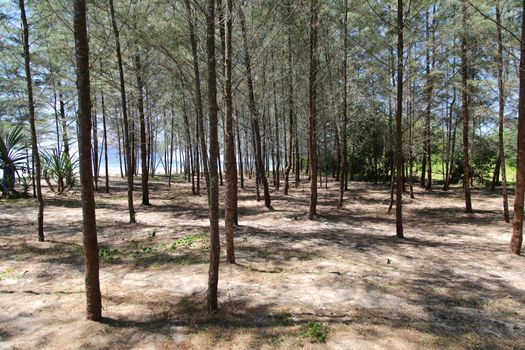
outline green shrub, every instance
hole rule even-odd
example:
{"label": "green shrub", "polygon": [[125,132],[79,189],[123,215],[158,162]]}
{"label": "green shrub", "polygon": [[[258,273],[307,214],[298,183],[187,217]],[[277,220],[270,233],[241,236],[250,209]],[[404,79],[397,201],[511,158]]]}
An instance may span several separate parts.
{"label": "green shrub", "polygon": [[99,256],[102,262],[107,263],[113,263],[117,261],[118,259],[119,252],[115,249],[113,250],[108,247],[102,246],[100,246],[99,251]]}
{"label": "green shrub", "polygon": [[327,325],[323,323],[317,322],[308,322],[305,328],[304,332],[304,336],[309,338],[314,342],[320,343],[324,343],[326,342],[329,330]]}

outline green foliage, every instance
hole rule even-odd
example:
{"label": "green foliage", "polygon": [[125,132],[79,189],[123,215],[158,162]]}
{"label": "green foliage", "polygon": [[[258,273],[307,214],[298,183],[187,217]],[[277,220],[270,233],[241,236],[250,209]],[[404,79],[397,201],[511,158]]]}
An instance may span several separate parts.
{"label": "green foliage", "polygon": [[118,261],[119,251],[116,249],[110,249],[109,247],[101,246],[99,248],[99,256],[102,262],[105,263],[109,264],[114,263]]}
{"label": "green foliage", "polygon": [[67,154],[66,152],[54,149],[50,152],[45,150],[41,155],[43,176],[46,181],[53,192],[62,193],[72,189],[76,184],[76,172],[78,168],[78,160]]}
{"label": "green foliage", "polygon": [[304,328],[303,335],[311,339],[311,341],[319,343],[325,343],[329,332],[329,328],[326,324],[319,322],[308,322]]}
{"label": "green foliage", "polygon": [[201,241],[205,239],[208,233],[204,231],[198,234],[186,236],[178,239],[171,245],[171,249],[184,248],[192,246],[195,242]]}
{"label": "green foliage", "polygon": [[10,267],[9,267],[0,272],[0,281],[1,281],[6,278],[6,277],[14,272],[14,269]]}
{"label": "green foliage", "polygon": [[3,172],[2,182],[0,184],[0,188],[3,196],[7,196],[10,197],[14,192],[14,188],[16,179],[16,175],[19,175],[19,171],[25,171],[26,169],[25,165],[27,158],[24,152],[27,146],[23,144],[24,138],[22,126],[15,126],[14,128],[3,135],[0,134],[0,168]]}

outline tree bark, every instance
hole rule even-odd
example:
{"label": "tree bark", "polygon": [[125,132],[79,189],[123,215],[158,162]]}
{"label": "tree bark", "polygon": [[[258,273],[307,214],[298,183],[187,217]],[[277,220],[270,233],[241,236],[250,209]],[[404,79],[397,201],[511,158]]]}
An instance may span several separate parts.
{"label": "tree bark", "polygon": [[144,110],[143,79],[142,75],[143,73],[139,51],[138,43],[136,40],[135,45],[136,54],[134,55],[137,89],[138,106],[140,130],[140,142],[141,164],[141,173],[142,195],[142,205],[150,205],[149,195],[148,174],[146,134],[145,115]]}
{"label": "tree bark", "polygon": [[208,200],[209,204],[210,238],[210,260],[208,286],[207,303],[209,312],[216,312],[218,307],[217,295],[218,289],[220,249],[219,232],[219,200],[218,177],[217,162],[219,154],[218,129],[218,109],[217,100],[216,77],[215,38],[215,11],[214,0],[208,0],[206,12],[206,45],[207,51],[208,73],[207,81],[208,85],[209,119],[209,140],[210,146],[209,169],[209,196]]}
{"label": "tree bark", "polygon": [[463,182],[466,213],[472,213],[471,193],[470,186],[471,173],[469,159],[469,136],[468,132],[469,128],[469,115],[468,106],[469,100],[468,77],[467,43],[467,27],[466,0],[462,0],[462,14],[461,19],[462,23],[461,44],[461,88],[462,110],[463,132],[463,165],[464,171]]}
{"label": "tree bark", "polygon": [[86,20],[86,5],[85,0],[74,0],[74,27],[76,62],[76,71],[78,95],[79,119],[79,155],[83,225],[83,237],[84,253],[87,320],[101,321],[101,296],[99,280],[99,252],[97,239],[95,205],[93,185],[91,151],[91,108],[89,58],[89,49]]}
{"label": "tree bark", "polygon": [[59,78],[57,82],[59,99],[60,117],[62,129],[62,140],[65,154],[69,157],[69,144],[68,129],[65,111],[65,105],[63,96],[61,82]]}
{"label": "tree bark", "polygon": [[194,72],[194,78],[196,102],[196,120],[198,128],[199,140],[201,147],[201,154],[203,166],[203,170],[206,184],[207,192],[209,192],[210,186],[210,178],[208,170],[208,156],[205,137],[203,107],[201,90],[200,79],[200,72],[198,60],[197,45],[197,39],[195,31],[195,25],[191,9],[190,0],[184,0],[187,12],[189,29],[189,33],[192,52],[192,57]]}
{"label": "tree bark", "polygon": [[[341,153],[339,157],[340,163],[340,173],[345,174],[347,170],[347,84],[347,61],[348,39],[348,0],[344,0],[344,11],[345,11],[343,23],[343,29],[342,33],[343,37],[343,52],[342,69],[343,83],[341,109],[342,114],[341,121],[341,137],[340,135],[341,143]],[[342,210],[345,188],[344,176],[340,176],[339,187],[339,197],[338,208]]]}
{"label": "tree bark", "polygon": [[[95,191],[98,191],[99,168],[98,145],[98,126],[97,113],[94,107],[92,105],[92,133],[93,137],[92,141],[93,167],[94,181]],[[96,91],[95,94],[95,100],[93,105],[97,104],[96,103]]]}
{"label": "tree bark", "polygon": [[252,118],[252,124],[254,136],[255,150],[255,161],[256,171],[263,186],[265,205],[268,209],[272,210],[271,201],[267,179],[265,172],[265,168],[263,160],[259,122],[259,113],[256,105],[251,64],[251,60],[248,47],[248,42],[246,28],[245,17],[243,9],[243,5],[242,2],[239,8],[241,31],[244,49],[244,59],[245,63],[249,96],[249,106]]}
{"label": "tree bark", "polygon": [[499,0],[496,1],[496,20],[497,24],[498,46],[497,62],[498,74],[499,123],[498,137],[499,141],[499,149],[500,169],[502,180],[502,194],[504,214],[504,218],[505,222],[509,222],[508,194],[507,190],[506,171],[504,145],[504,123],[505,101],[505,92],[503,78],[503,41],[501,25],[501,17],[499,4]]}
{"label": "tree bark", "polygon": [[107,131],[106,116],[105,101],[103,92],[102,90],[101,99],[102,116],[103,120],[103,139],[105,167],[105,192],[109,194],[109,169],[108,160],[107,139]]}
{"label": "tree bark", "polygon": [[291,32],[288,35],[288,75],[289,73],[288,82],[288,88],[289,92],[288,96],[289,116],[289,132],[286,164],[285,173],[284,194],[287,195],[289,194],[289,175],[292,167],[293,161],[294,130],[294,105],[293,92],[294,94],[293,85],[293,72],[292,49],[292,41]]}
{"label": "tree bark", "polygon": [[128,189],[127,193],[128,199],[129,223],[136,223],[134,204],[133,201],[133,184],[134,168],[128,120],[126,95],[124,73],[123,66],[120,43],[119,33],[117,25],[113,0],[109,0],[110,12],[113,31],[115,36],[117,60],[119,72],[120,89],[123,119],[124,128],[123,132],[126,158],[127,164],[127,185]]}
{"label": "tree bark", "polygon": [[[517,157],[516,184],[513,223],[513,230],[509,249],[510,253],[520,255],[523,239],[523,223],[524,203],[525,181],[525,39],[525,17],[522,15],[522,31],[521,50],[519,74],[519,108],[518,131],[517,148],[518,152]],[[523,3],[523,13],[525,13],[525,0]]]}
{"label": "tree bark", "polygon": [[313,220],[316,214],[317,198],[317,184],[318,168],[317,145],[317,132],[316,128],[317,110],[317,59],[318,55],[317,51],[318,47],[317,42],[318,17],[319,5],[317,0],[310,0],[310,36],[309,59],[309,157],[310,179],[310,190],[309,209],[308,220]]}
{"label": "tree bark", "polygon": [[425,151],[424,149],[427,174],[427,182],[424,181],[425,173],[423,170],[422,177],[423,177],[422,184],[426,190],[432,190],[432,167],[431,144],[431,116],[432,104],[433,84],[432,73],[431,71],[434,67],[433,60],[431,57],[431,45],[432,47],[432,56],[434,48],[431,42],[431,33],[430,13],[427,9],[426,14],[426,28],[425,32],[426,38],[426,97],[425,124],[425,142],[424,140],[425,147]]}
{"label": "tree bark", "polygon": [[403,230],[402,205],[403,179],[403,165],[402,142],[402,119],[403,97],[403,32],[404,28],[403,9],[403,0],[398,0],[397,5],[397,32],[398,36],[397,45],[397,99],[396,122],[396,203],[396,233],[397,237],[402,238],[404,237]]}
{"label": "tree bark", "polygon": [[235,141],[233,111],[232,82],[232,46],[233,4],[232,0],[226,0],[225,23],[225,35],[224,60],[225,74],[224,89],[225,111],[225,124],[224,133],[225,151],[226,191],[225,195],[226,199],[225,208],[225,227],[226,243],[227,261],[231,264],[235,263],[233,230],[237,209],[237,170],[235,154]]}
{"label": "tree bark", "polygon": [[42,193],[41,178],[41,164],[37,138],[35,109],[33,93],[33,87],[31,67],[29,36],[29,28],[27,20],[24,0],[19,0],[19,5],[21,13],[21,19],[23,27],[23,35],[24,57],[27,88],[27,93],[29,113],[29,119],[31,131],[32,151],[32,155],[34,163],[34,170],[36,186],[36,194],[38,203],[37,228],[38,241],[43,242],[45,238],[44,235],[43,223],[44,219],[44,202]]}
{"label": "tree bark", "polygon": [[244,175],[243,162],[243,158],[241,140],[241,136],[239,126],[239,116],[240,118],[238,111],[236,111],[236,114],[237,120],[235,124],[236,128],[237,148],[238,148],[238,160],[240,179],[240,185],[243,190],[244,188]]}
{"label": "tree bark", "polygon": [[[279,123],[278,124],[279,116],[277,103],[276,78],[275,74],[275,70],[274,68],[273,88],[273,97],[274,111],[275,133],[275,163],[272,159],[272,164],[274,168],[273,174],[275,179],[275,190],[278,191],[280,190],[280,171],[281,161],[280,156]],[[275,68],[274,65],[271,67]],[[273,148],[273,141],[272,146]]]}

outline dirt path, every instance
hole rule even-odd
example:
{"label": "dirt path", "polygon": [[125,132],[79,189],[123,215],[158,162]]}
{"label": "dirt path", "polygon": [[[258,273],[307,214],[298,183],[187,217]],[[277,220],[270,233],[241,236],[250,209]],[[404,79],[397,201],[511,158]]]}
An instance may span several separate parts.
{"label": "dirt path", "polygon": [[232,349],[274,348],[385,349],[473,349],[486,348],[525,349],[525,258],[508,256],[506,252],[511,226],[502,221],[500,198],[497,194],[479,190],[474,192],[474,214],[463,214],[461,192],[416,192],[416,200],[405,200],[405,241],[395,238],[394,217],[387,214],[388,190],[384,187],[352,182],[344,210],[336,211],[337,185],[320,190],[319,219],[313,222],[306,220],[307,188],[294,189],[289,197],[274,192],[274,212],[269,212],[254,200],[253,189],[240,193],[240,226],[236,232],[237,266],[221,265],[219,289],[221,310],[217,315],[208,316],[205,311],[205,290],[207,283],[207,210],[204,197],[191,196],[188,184],[178,183],[170,189],[160,178],[152,184],[152,206],[138,208],[138,225],[127,225],[125,184],[115,177],[111,195],[97,194],[97,214],[101,252],[101,284],[106,322],[101,324],[84,321],[84,308],[80,202],[77,194],[49,200],[46,209],[46,243],[36,243],[34,231],[35,203],[31,200],[0,201],[0,349],[130,348],[151,349],[217,348]]}

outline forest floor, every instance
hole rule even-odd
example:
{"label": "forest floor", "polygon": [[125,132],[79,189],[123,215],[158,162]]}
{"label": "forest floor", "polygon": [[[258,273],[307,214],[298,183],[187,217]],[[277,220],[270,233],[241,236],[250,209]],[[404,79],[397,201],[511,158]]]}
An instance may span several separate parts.
{"label": "forest floor", "polygon": [[101,246],[101,284],[105,321],[101,323],[85,321],[85,300],[83,278],[81,205],[78,192],[63,196],[46,195],[45,223],[46,243],[37,243],[35,230],[36,202],[32,199],[0,200],[0,349],[68,349],[72,348],[121,349],[127,348],[148,349],[264,349],[268,348],[349,349],[525,349],[525,257],[509,256],[506,251],[512,227],[502,220],[500,193],[478,189],[473,192],[474,214],[464,214],[461,190],[428,192],[417,189],[415,199],[404,198],[405,239],[395,238],[395,217],[387,213],[389,194],[387,186],[351,182],[344,210],[336,210],[337,182],[319,190],[318,220],[306,220],[308,197],[307,183],[285,196],[280,192],[272,192],[274,212],[266,210],[262,202],[256,202],[253,187],[240,191],[239,226],[235,235],[237,265],[226,265],[222,251],[219,286],[220,311],[214,315],[207,315],[205,302],[208,267],[208,215],[205,195],[192,197],[190,185],[179,181],[169,189],[165,178],[157,177],[151,183],[152,207],[140,206],[140,191],[135,194],[138,224],[128,225],[125,181],[113,177],[110,195],[98,193],[96,198],[99,242]]}

